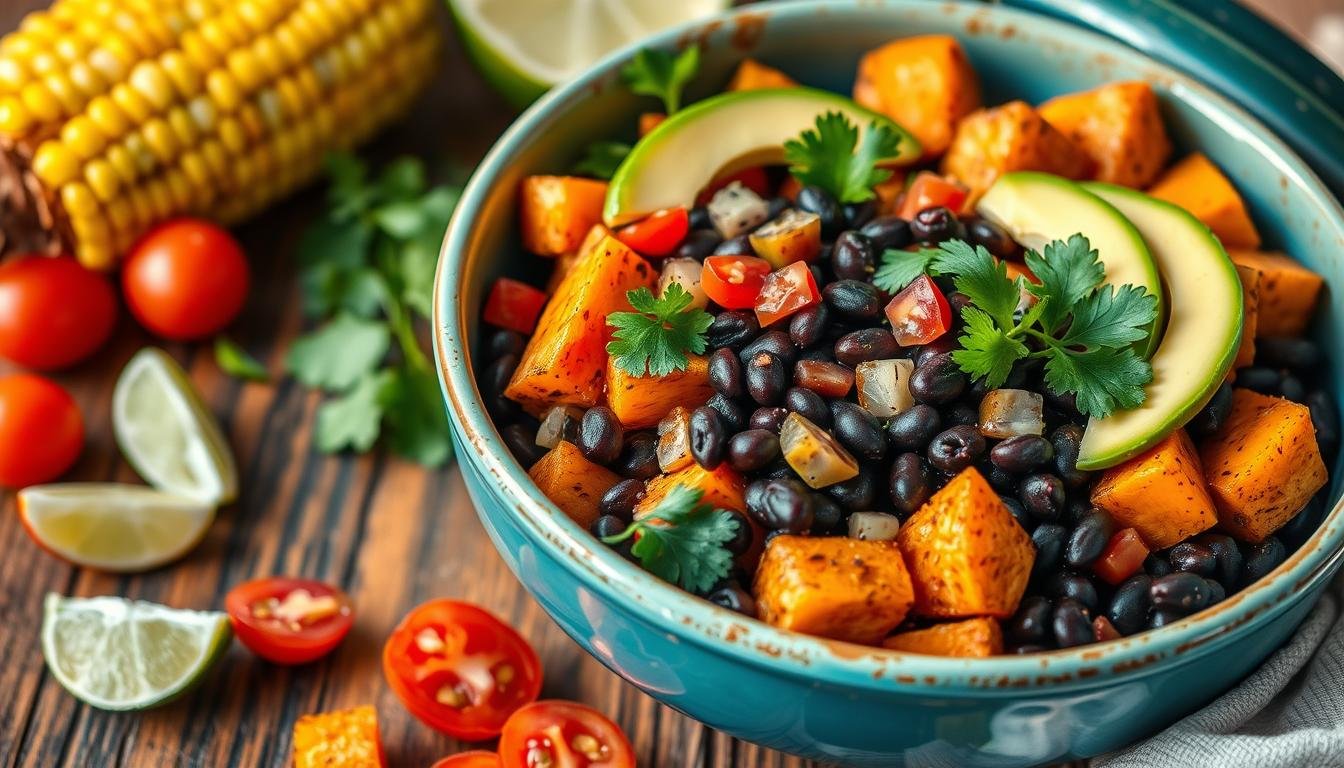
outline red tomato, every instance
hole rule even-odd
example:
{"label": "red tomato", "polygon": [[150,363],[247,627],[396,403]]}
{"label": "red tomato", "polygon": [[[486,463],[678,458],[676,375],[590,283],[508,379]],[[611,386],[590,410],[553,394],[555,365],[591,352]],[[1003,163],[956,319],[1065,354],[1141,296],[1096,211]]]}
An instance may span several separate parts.
{"label": "red tomato", "polygon": [[136,244],[123,265],[122,282],[127,305],[139,323],[154,334],[173,340],[194,340],[210,336],[228,325],[243,307],[250,281],[248,264],[239,245],[228,232],[208,222],[183,218],[165,223],[155,228]]}
{"label": "red tomato", "polygon": [[226,607],[235,633],[243,644],[259,656],[278,664],[302,664],[316,660],[333,650],[349,632],[353,623],[353,608],[349,597],[341,590],[318,581],[281,577],[269,577],[246,582],[233,588],[226,597]]}
{"label": "red tomato", "polygon": [[549,700],[534,703],[517,711],[504,726],[498,750],[503,768],[633,768],[635,763],[634,753],[623,731],[603,714],[587,706],[571,701]]}
{"label": "red tomato", "polygon": [[927,275],[921,275],[896,295],[886,307],[885,312],[892,326],[892,331],[899,344],[904,347],[926,344],[940,337],[950,329],[952,320],[950,306],[940,289]]}
{"label": "red tomato", "polygon": [[753,166],[715,180],[702,191],[697,197],[697,204],[702,205],[708,202],[715,193],[734,182],[739,182],[763,198],[771,198],[771,186],[768,175],[764,167],[758,166]]}
{"label": "red tomato", "polygon": [[896,214],[900,218],[911,220],[921,211],[934,207],[943,206],[956,213],[960,211],[968,195],[968,189],[931,171],[922,171],[916,177],[904,194],[902,198]]}
{"label": "red tomato", "polygon": [[436,761],[430,768],[500,768],[502,764],[498,753],[479,750],[475,750],[449,756]]}
{"label": "red tomato", "polygon": [[1105,581],[1113,586],[1118,585],[1139,571],[1150,551],[1138,533],[1134,528],[1125,528],[1114,534],[1093,566],[1093,570]]}
{"label": "red tomato", "polygon": [[689,229],[689,216],[685,207],[677,207],[658,211],[646,218],[616,230],[616,237],[626,245],[638,253],[647,257],[663,257],[673,252],[685,237]]}
{"label": "red tomato", "polygon": [[542,680],[540,662],[534,650],[519,634],[488,612],[470,603],[441,599],[422,604],[405,617],[391,635],[383,649],[383,669],[389,684],[407,709],[427,725],[462,740],[477,741],[497,736],[512,713],[536,699]]}
{"label": "red tomato", "polygon": [[106,342],[114,327],[117,313],[115,292],[106,278],[83,267],[71,257],[47,257],[35,255],[17,258],[0,266],[0,355],[22,366],[39,370],[52,370],[67,367],[89,356]]}
{"label": "red tomato", "polygon": [[765,327],[802,309],[817,303],[820,295],[814,278],[807,264],[803,262],[795,262],[776,271],[767,276],[754,306],[760,326]]}
{"label": "red tomato", "polygon": [[493,285],[484,310],[483,317],[486,322],[499,327],[516,331],[525,335],[531,335],[535,329],[538,318],[548,298],[546,293],[530,285],[508,278],[499,278]]}
{"label": "red tomato", "polygon": [[31,374],[14,374],[0,378],[0,485],[16,489],[53,480],[71,467],[80,455],[84,440],[84,426],[81,414],[73,398],[57,384],[43,377]]}
{"label": "red tomato", "polygon": [[707,257],[703,263],[701,278],[701,288],[710,299],[725,309],[745,309],[753,307],[766,278],[772,268],[764,259],[748,256],[722,255]]}

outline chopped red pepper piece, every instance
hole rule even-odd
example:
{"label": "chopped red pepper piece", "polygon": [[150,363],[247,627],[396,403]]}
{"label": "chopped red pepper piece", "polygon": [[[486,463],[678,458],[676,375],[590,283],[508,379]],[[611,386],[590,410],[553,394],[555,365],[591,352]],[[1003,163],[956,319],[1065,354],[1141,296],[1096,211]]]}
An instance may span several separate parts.
{"label": "chopped red pepper piece", "polygon": [[529,336],[535,329],[538,318],[548,298],[546,293],[522,282],[508,278],[498,278],[492,287],[483,315],[485,322],[499,327],[516,331]]}
{"label": "chopped red pepper piece", "polygon": [[959,213],[968,196],[968,189],[937,174],[927,171],[921,171],[916,177],[902,197],[896,216],[912,221],[920,211],[939,206],[946,207],[954,213]]}
{"label": "chopped red pepper piece", "polygon": [[1093,566],[1093,570],[1105,581],[1113,586],[1118,585],[1139,571],[1150,551],[1134,528],[1125,528],[1114,534]]}
{"label": "chopped red pepper piece", "polygon": [[892,332],[901,346],[906,347],[926,344],[939,338],[949,330],[952,322],[950,305],[940,289],[927,275],[921,275],[893,298],[886,308],[886,314],[892,326]]}
{"label": "chopped red pepper piece", "polygon": [[755,310],[760,326],[765,327],[818,302],[820,295],[814,277],[805,262],[796,262],[769,274],[765,280],[755,304]]}
{"label": "chopped red pepper piece", "polygon": [[685,237],[689,229],[689,216],[684,206],[660,210],[645,218],[617,230],[616,237],[627,246],[643,256],[657,258],[666,256],[673,252]]}

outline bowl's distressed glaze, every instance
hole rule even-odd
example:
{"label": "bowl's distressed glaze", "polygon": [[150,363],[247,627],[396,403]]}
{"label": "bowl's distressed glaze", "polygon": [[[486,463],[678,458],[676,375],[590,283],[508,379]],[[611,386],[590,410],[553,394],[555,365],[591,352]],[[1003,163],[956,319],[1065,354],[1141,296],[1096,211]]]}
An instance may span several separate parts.
{"label": "bowl's distressed glaze", "polygon": [[[475,172],[446,236],[436,283],[435,349],[464,476],[486,529],[513,571],[563,629],[605,665],[660,700],[712,726],[753,742],[822,760],[869,765],[1016,766],[1099,754],[1153,733],[1232,686],[1281,643],[1304,617],[1339,564],[1344,540],[1344,513],[1337,504],[1318,533],[1268,578],[1212,610],[1131,639],[1033,656],[961,660],[897,654],[782,632],[693,598],[651,577],[596,542],[542,496],[506,450],[484,410],[471,357],[479,331],[478,312],[488,282],[503,274],[535,277],[549,266],[522,253],[516,233],[516,189],[525,174],[563,171],[588,141],[622,132],[648,103],[617,87],[617,71],[631,50],[607,58],[583,77],[540,100],[509,129]],[[1201,148],[1228,172],[1245,195],[1269,244],[1288,250],[1337,284],[1344,284],[1344,214],[1309,169],[1252,117],[1187,78],[1089,32],[1005,8],[901,0],[857,2],[796,2],[746,9],[656,37],[650,44],[669,47],[695,40],[705,47],[698,96],[720,88],[741,56],[752,55],[781,67],[806,84],[848,92],[860,53],[898,36],[946,32],[960,37],[982,78],[987,104],[1018,97],[1033,101],[1115,79],[1143,77],[1161,89],[1169,128],[1180,146]],[[1331,301],[1318,326],[1331,360],[1340,360],[1344,307]]]}

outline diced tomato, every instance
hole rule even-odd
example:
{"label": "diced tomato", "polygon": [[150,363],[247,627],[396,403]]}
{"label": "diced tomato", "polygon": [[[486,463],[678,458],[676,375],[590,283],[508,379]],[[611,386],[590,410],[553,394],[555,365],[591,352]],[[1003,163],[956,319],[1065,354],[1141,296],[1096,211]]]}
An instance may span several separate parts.
{"label": "diced tomato", "polygon": [[483,315],[485,322],[503,328],[516,331],[529,336],[535,329],[538,318],[548,298],[544,292],[525,283],[508,278],[498,278],[494,284],[489,295]]}
{"label": "diced tomato", "polygon": [[929,208],[941,206],[947,208],[955,213],[960,211],[968,195],[968,189],[937,174],[929,171],[921,171],[902,196],[896,215],[901,218],[911,220],[921,211]]}
{"label": "diced tomato", "polygon": [[673,252],[685,237],[689,229],[689,218],[687,210],[682,206],[658,211],[647,217],[617,230],[615,234],[618,239],[641,255],[648,257],[663,257]]}
{"label": "diced tomato", "polygon": [[697,197],[697,204],[702,205],[708,202],[717,192],[735,181],[740,182],[746,187],[763,198],[771,198],[771,185],[767,174],[764,168],[759,166],[753,166],[734,173],[714,181],[705,188]]}
{"label": "diced tomato", "polygon": [[635,768],[634,751],[622,729],[599,711],[572,701],[549,700],[534,703],[517,711],[504,726],[498,749],[503,768],[539,768],[544,765],[556,768]]}
{"label": "diced tomato", "polygon": [[701,276],[701,288],[710,299],[724,309],[745,309],[753,307],[771,269],[769,263],[760,258],[749,256],[724,255],[707,257],[704,261]]}
{"label": "diced tomato", "polygon": [[494,752],[479,750],[473,750],[444,757],[434,763],[430,768],[500,768],[502,764],[499,755]]}
{"label": "diced tomato", "polygon": [[952,322],[950,305],[940,289],[928,275],[921,275],[896,295],[886,307],[886,314],[891,324],[893,334],[900,345],[906,347],[926,344],[939,338],[949,330]]}
{"label": "diced tomato", "polygon": [[353,624],[353,608],[349,597],[338,588],[313,580],[273,577],[245,582],[232,589],[226,597],[225,604],[235,633],[243,644],[259,656],[277,664],[300,664],[313,661],[329,653],[347,635]]}
{"label": "diced tomato", "polygon": [[1097,642],[1102,642],[1121,638],[1121,635],[1106,616],[1096,616],[1093,621],[1094,636]]}
{"label": "diced tomato", "polygon": [[816,282],[807,264],[803,262],[796,262],[769,274],[765,280],[755,304],[755,310],[759,324],[765,327],[819,301],[820,296]]}
{"label": "diced tomato", "polygon": [[1097,560],[1093,565],[1093,569],[1099,577],[1113,586],[1118,585],[1139,571],[1150,551],[1134,528],[1125,528],[1114,534]]}

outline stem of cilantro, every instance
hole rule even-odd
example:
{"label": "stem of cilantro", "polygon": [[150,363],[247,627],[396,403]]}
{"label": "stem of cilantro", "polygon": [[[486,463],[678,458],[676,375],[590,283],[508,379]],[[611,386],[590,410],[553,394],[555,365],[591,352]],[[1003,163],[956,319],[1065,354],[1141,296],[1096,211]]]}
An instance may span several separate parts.
{"label": "stem of cilantro", "polygon": [[414,329],[413,319],[398,300],[389,300],[384,306],[389,325],[407,363],[411,367],[424,371],[430,370],[430,364],[420,345]]}
{"label": "stem of cilantro", "polygon": [[642,521],[636,521],[629,524],[627,528],[620,533],[600,538],[602,542],[609,545],[614,545],[625,541],[633,536],[642,525]]}

